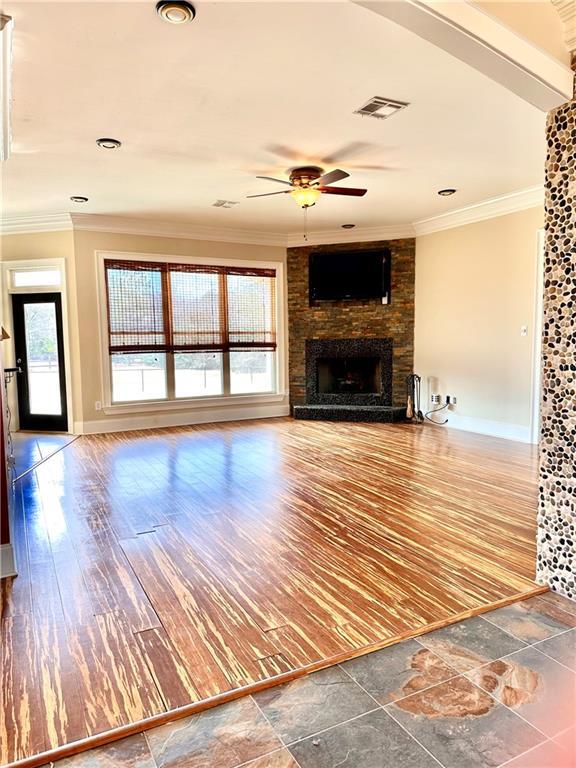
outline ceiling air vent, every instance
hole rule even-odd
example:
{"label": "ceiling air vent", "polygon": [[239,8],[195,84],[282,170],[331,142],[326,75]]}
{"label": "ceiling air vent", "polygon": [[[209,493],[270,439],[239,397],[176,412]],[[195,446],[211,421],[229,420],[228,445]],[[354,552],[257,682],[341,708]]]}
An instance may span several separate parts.
{"label": "ceiling air vent", "polygon": [[236,201],[229,201],[220,199],[215,201],[212,205],[215,207],[231,208],[239,203]]}
{"label": "ceiling air vent", "polygon": [[375,96],[360,108],[353,113],[365,116],[371,116],[380,119],[385,119],[391,116],[400,110],[408,106],[408,103],[377,96]]}

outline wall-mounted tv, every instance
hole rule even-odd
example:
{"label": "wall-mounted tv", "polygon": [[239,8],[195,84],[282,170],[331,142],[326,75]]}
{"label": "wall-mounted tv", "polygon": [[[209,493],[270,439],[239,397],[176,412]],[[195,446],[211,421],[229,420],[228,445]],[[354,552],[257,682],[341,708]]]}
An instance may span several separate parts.
{"label": "wall-mounted tv", "polygon": [[375,250],[363,250],[339,252],[319,251],[311,253],[309,259],[309,289],[310,303],[323,300],[361,300],[377,298],[388,304],[390,299],[391,254],[388,248],[382,248]]}

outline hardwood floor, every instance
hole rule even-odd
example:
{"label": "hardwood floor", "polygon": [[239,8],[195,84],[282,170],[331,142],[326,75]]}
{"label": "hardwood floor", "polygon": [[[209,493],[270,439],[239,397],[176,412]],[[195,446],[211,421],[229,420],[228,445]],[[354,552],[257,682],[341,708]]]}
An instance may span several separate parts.
{"label": "hardwood floor", "polygon": [[324,423],[278,419],[81,437],[18,481],[16,488],[21,504],[15,523],[20,575],[2,584],[3,719],[0,723],[0,764],[4,763],[334,657],[352,655],[369,646],[414,633],[534,589],[536,510],[536,450],[532,446],[428,426]]}

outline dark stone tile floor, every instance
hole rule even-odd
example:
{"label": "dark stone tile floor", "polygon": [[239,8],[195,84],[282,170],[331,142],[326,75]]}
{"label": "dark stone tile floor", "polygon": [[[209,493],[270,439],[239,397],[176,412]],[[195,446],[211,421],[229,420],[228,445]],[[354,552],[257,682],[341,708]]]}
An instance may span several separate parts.
{"label": "dark stone tile floor", "polygon": [[54,768],[428,768],[572,768],[576,765],[576,732],[574,725],[576,706],[576,603],[552,594],[542,599],[531,599],[395,645],[299,679],[168,724],[54,764]]}

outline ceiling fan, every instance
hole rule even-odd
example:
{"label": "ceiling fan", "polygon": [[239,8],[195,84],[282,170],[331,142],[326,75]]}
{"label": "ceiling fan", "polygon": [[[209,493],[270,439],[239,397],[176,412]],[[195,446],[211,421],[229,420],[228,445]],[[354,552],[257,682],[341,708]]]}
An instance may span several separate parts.
{"label": "ceiling fan", "polygon": [[331,186],[332,184],[348,177],[348,172],[338,169],[325,173],[321,167],[315,166],[305,166],[295,168],[289,170],[289,181],[263,176],[257,176],[256,178],[267,180],[286,185],[291,188],[282,191],[246,196],[250,198],[283,194],[290,194],[300,207],[305,208],[313,206],[322,194],[329,194],[351,196],[364,196],[368,190],[356,188]]}

